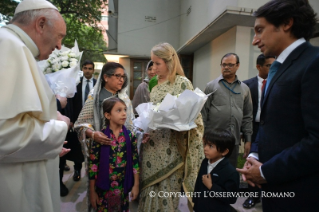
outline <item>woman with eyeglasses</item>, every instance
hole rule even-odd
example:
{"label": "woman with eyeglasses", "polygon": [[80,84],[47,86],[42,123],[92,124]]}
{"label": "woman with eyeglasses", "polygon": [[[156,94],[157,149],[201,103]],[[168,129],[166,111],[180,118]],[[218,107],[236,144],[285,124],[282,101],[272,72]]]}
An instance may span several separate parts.
{"label": "woman with eyeglasses", "polygon": [[[125,124],[124,124],[127,129],[131,131],[133,130],[133,123],[134,115],[132,105],[130,99],[126,93],[128,82],[127,74],[125,72],[124,68],[121,64],[113,62],[109,62],[104,65],[96,83],[93,89],[91,90],[83,108],[76,122],[75,123],[74,127],[78,134],[79,139],[82,143],[82,149],[86,155],[85,156],[86,168],[92,168],[87,166],[87,160],[89,156],[89,152],[91,145],[93,141],[100,143],[100,145],[111,145],[111,140],[101,131],[105,126],[104,117],[102,105],[103,101],[110,98],[117,97],[121,99],[125,102],[127,109],[127,118]],[[89,203],[89,207],[89,211],[91,211],[91,207]],[[89,187],[88,189],[88,195],[89,193]]]}

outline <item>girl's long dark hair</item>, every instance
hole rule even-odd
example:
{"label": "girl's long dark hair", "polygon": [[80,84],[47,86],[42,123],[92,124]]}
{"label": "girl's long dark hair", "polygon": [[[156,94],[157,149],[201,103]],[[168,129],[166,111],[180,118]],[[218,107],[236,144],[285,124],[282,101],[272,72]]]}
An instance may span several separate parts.
{"label": "girl's long dark hair", "polygon": [[[104,100],[102,104],[103,108],[103,114],[106,113],[111,113],[112,110],[114,106],[117,102],[119,102],[125,105],[126,106],[125,102],[123,100],[116,97],[114,97]],[[111,125],[110,124],[109,119],[105,118],[105,126]]]}

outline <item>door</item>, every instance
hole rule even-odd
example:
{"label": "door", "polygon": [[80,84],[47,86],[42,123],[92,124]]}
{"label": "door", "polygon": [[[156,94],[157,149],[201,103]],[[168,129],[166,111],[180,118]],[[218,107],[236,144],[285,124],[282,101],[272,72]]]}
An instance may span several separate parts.
{"label": "door", "polygon": [[130,74],[130,99],[132,100],[136,89],[146,76],[146,72],[145,71],[147,64],[150,61],[146,59],[131,59],[130,62],[131,66],[130,69],[131,73]]}

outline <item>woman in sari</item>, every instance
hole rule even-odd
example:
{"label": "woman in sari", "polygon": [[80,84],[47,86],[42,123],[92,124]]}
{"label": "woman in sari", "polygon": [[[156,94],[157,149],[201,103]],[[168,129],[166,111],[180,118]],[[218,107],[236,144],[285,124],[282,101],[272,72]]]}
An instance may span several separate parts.
{"label": "woman in sari", "polygon": [[[172,196],[166,197],[159,197],[160,192],[181,192],[183,187],[183,192],[193,192],[194,187],[197,175],[201,162],[204,157],[202,145],[202,137],[204,129],[201,114],[196,119],[197,128],[184,132],[180,132],[169,129],[160,129],[154,130],[149,133],[149,139],[147,143],[142,144],[143,158],[141,165],[142,169],[141,174],[141,189],[138,211],[142,212],[149,211],[178,211],[179,196],[178,193],[176,197]],[[193,90],[192,84],[185,76],[175,49],[169,43],[163,43],[153,47],[151,51],[151,58],[153,62],[153,67],[157,76],[157,82],[153,83],[150,82],[151,89],[150,100],[154,104],[160,103],[169,92],[172,95],[177,95],[181,93],[186,89]],[[192,212],[192,198],[187,196],[188,202],[188,206]],[[150,198],[150,192],[156,195]]]}
{"label": "woman in sari", "polygon": [[[82,109],[77,120],[74,125],[74,127],[78,134],[79,139],[82,143],[82,150],[85,157],[86,170],[88,170],[88,164],[87,159],[89,156],[89,151],[91,147],[93,140],[103,145],[110,145],[110,139],[101,131],[105,126],[102,104],[104,100],[110,98],[117,97],[123,100],[127,107],[127,118],[125,124],[125,126],[128,130],[133,131],[133,123],[134,115],[131,102],[126,92],[126,86],[128,85],[128,81],[127,76],[122,65],[118,63],[113,62],[109,62],[104,65],[96,83],[93,89],[91,90],[83,108]],[[89,206],[89,212],[91,209],[89,204]]]}

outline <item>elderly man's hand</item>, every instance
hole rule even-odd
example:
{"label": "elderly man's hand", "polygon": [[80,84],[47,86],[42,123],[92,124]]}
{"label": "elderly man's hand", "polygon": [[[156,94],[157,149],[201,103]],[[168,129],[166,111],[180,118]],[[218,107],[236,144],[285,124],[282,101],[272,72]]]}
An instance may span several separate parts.
{"label": "elderly man's hand", "polygon": [[[60,153],[59,152],[59,157],[61,157],[65,155],[69,152],[70,152],[71,149],[69,149],[62,147],[62,149]],[[66,142],[68,141],[64,141],[64,144],[68,143]]]}
{"label": "elderly man's hand", "polygon": [[62,121],[64,121],[67,125],[69,128],[70,124],[70,119],[68,117],[64,116],[58,111],[57,112],[57,120]]}

